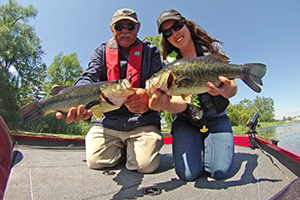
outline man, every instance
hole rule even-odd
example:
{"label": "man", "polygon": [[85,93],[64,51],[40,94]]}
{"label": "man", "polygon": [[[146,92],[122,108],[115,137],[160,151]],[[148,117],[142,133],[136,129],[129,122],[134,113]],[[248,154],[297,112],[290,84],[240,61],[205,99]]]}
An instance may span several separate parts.
{"label": "man", "polygon": [[[119,162],[126,152],[126,168],[129,170],[136,170],[142,173],[150,173],[157,169],[159,165],[159,151],[163,145],[162,136],[160,130],[160,117],[158,112],[149,109],[148,105],[149,97],[144,89],[146,80],[161,69],[161,60],[158,48],[146,41],[142,41],[137,38],[137,34],[140,28],[136,12],[130,9],[119,9],[113,16],[110,28],[114,36],[113,38],[104,43],[96,49],[94,54],[91,58],[88,68],[78,80],[75,85],[89,84],[94,82],[127,78],[131,78],[131,84],[135,89],[136,93],[129,97],[123,106],[117,110],[105,113],[101,119],[95,121],[93,126],[88,133],[85,140],[86,144],[86,149],[87,163],[90,168],[97,169],[101,169],[105,167],[113,167]],[[78,121],[89,118],[92,115],[90,109],[85,113],[83,104],[77,108],[71,108],[69,112],[65,117],[66,122]],[[62,118],[62,113],[56,113],[56,118]],[[126,146],[126,151],[123,151]]]}

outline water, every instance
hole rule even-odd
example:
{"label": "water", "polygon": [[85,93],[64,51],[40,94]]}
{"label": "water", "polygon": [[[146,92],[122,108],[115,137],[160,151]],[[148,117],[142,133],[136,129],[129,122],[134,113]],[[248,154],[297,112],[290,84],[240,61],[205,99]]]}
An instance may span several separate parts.
{"label": "water", "polygon": [[271,127],[263,128],[258,128],[257,131],[259,137],[263,137],[269,139],[274,139],[279,140],[279,144],[283,144],[297,149],[300,149],[300,121],[296,121],[296,122],[289,123],[275,126]]}

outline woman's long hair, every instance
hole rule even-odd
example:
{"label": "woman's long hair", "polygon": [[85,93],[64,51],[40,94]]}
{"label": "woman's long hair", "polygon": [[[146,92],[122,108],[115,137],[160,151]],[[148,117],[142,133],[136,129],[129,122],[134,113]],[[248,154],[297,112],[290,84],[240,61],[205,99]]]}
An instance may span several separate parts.
{"label": "woman's long hair", "polygon": [[[212,54],[216,54],[219,52],[213,47],[212,43],[215,42],[221,42],[211,37],[210,37],[205,30],[204,30],[193,21],[188,20],[184,18],[181,19],[185,22],[184,23],[188,28],[191,34],[191,36],[194,42],[200,39],[209,50]],[[178,53],[179,52],[178,48],[174,47],[166,38],[162,37],[162,39],[161,44],[163,48],[162,53],[163,59],[166,59],[167,55],[172,52],[172,51],[177,49]]]}

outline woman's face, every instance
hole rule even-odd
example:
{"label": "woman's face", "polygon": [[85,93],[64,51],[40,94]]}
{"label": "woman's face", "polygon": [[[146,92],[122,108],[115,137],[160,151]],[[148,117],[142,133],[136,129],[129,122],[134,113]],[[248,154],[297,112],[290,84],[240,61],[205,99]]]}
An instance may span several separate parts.
{"label": "woman's face", "polygon": [[[178,23],[178,21],[174,20],[167,20],[161,25],[161,29],[163,33],[163,35],[173,46],[180,49],[185,47],[189,45],[192,40],[190,31],[189,30],[185,24],[183,24],[182,28],[178,30],[177,31],[170,27],[174,27],[173,25],[175,24],[175,28],[177,24],[174,23]],[[165,34],[164,35],[164,31],[167,32],[172,33],[171,36],[167,37],[165,36],[169,34]],[[166,31],[167,30],[169,31]]]}

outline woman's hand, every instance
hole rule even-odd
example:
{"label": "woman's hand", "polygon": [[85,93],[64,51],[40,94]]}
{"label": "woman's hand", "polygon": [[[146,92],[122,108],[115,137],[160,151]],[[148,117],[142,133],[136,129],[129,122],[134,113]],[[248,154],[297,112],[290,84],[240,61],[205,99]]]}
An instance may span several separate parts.
{"label": "woman's hand", "polygon": [[208,82],[207,85],[211,90],[207,92],[210,94],[214,96],[218,95],[222,95],[224,97],[228,99],[229,98],[233,97],[237,92],[237,86],[234,80],[229,80],[228,78],[221,76],[220,75],[219,80],[223,83],[220,87],[216,87],[212,82]]}
{"label": "woman's hand", "polygon": [[149,101],[149,106],[151,109],[159,111],[166,110],[171,107],[169,106],[171,105],[170,96],[158,89],[153,94],[150,100]]}

